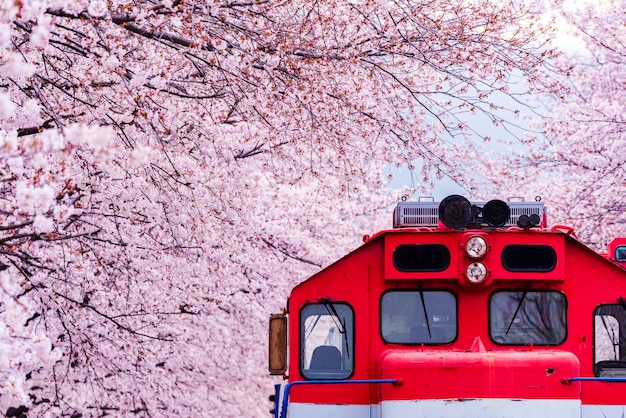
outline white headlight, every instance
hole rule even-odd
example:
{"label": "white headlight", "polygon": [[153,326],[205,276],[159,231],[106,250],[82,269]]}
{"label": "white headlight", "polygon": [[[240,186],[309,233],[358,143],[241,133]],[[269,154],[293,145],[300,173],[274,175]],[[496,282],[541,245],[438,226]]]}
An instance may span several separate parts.
{"label": "white headlight", "polygon": [[474,258],[481,258],[486,254],[487,250],[487,244],[484,238],[477,236],[473,236],[467,241],[466,246],[466,252],[469,257]]}
{"label": "white headlight", "polygon": [[487,270],[484,264],[479,262],[473,262],[468,265],[466,269],[466,275],[469,282],[473,284],[480,284],[486,279],[487,275]]}

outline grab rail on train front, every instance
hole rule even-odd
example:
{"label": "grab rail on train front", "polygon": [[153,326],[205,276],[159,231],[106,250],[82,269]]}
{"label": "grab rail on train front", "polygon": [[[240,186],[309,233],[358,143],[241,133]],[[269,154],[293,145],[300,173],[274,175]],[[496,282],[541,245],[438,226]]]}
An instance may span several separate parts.
{"label": "grab rail on train front", "polygon": [[583,382],[590,381],[594,381],[611,383],[614,382],[626,382],[626,377],[571,377],[563,379],[563,383],[569,383],[579,381]]}
{"label": "grab rail on train front", "polygon": [[289,382],[284,389],[282,406],[280,414],[280,418],[287,418],[287,411],[289,400],[289,395],[292,387],[298,385],[308,385],[331,384],[391,384],[397,386],[403,383],[397,379],[364,379],[360,380],[322,380],[300,381]]}

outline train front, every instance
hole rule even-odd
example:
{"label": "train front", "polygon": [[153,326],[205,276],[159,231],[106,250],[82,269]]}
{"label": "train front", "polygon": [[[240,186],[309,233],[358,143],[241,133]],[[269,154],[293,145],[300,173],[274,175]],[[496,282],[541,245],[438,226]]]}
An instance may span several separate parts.
{"label": "train front", "polygon": [[[294,288],[285,312],[271,317],[270,325],[270,372],[285,375],[284,384],[277,385],[273,412],[276,418],[375,418],[461,418],[538,418],[599,417],[624,418],[626,385],[626,307],[597,311],[613,297],[590,294],[590,271],[624,287],[626,272],[573,239],[569,228],[547,228],[543,203],[493,201],[473,204],[457,195],[435,202],[401,202],[394,211],[394,230],[383,231],[366,239],[364,245]],[[609,354],[612,376],[602,376],[601,324],[610,316],[618,323],[611,325]],[[587,399],[582,395],[585,374],[590,376]]]}

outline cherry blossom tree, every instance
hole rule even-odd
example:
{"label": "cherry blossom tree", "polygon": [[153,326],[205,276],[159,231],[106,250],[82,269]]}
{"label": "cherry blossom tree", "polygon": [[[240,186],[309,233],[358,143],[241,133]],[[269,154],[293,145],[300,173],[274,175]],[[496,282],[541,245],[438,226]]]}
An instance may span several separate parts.
{"label": "cherry blossom tree", "polygon": [[[384,190],[389,164],[420,170],[418,188],[429,188],[435,178],[466,179],[466,160],[480,158],[466,143],[473,129],[465,123],[467,114],[480,114],[492,123],[507,126],[523,106],[517,95],[556,91],[561,87],[550,78],[553,51],[545,46],[552,33],[539,2],[465,1],[238,1],[12,0],[0,4],[0,146],[2,171],[0,273],[0,350],[4,367],[0,369],[0,409],[17,416],[27,411],[35,416],[257,416],[267,414],[265,400],[272,384],[265,375],[267,314],[281,309],[291,286],[359,244],[359,235],[389,222],[389,206],[400,194]],[[505,94],[515,105],[503,109],[496,97]],[[525,91],[509,89],[518,82]]]}
{"label": "cherry blossom tree", "polygon": [[492,172],[485,177],[495,180],[493,190],[514,188],[530,197],[541,195],[550,207],[550,217],[553,221],[574,226],[580,239],[602,251],[613,237],[626,236],[626,190],[625,186],[626,172],[626,121],[625,117],[626,87],[626,9],[622,1],[607,0],[600,2],[578,2],[562,10],[563,16],[572,26],[571,35],[582,39],[586,48],[563,55],[560,66],[564,80],[570,87],[567,94],[544,96],[545,112],[537,128],[540,135],[526,137],[522,151],[516,154],[504,175]]}

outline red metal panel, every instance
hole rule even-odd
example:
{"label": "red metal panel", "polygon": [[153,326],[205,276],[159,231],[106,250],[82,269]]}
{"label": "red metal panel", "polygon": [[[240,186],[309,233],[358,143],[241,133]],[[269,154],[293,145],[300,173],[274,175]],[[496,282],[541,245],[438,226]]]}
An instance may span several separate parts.
{"label": "red metal panel", "polygon": [[[410,232],[402,231],[388,231],[384,236],[384,280],[420,280],[429,281],[447,279],[463,280],[466,268],[469,263],[476,260],[467,256],[464,245],[469,237],[475,235],[487,236],[490,245],[490,249],[485,256],[478,260],[484,263],[489,271],[490,279],[487,284],[494,280],[541,280],[560,281],[564,280],[564,235],[560,233],[533,231],[480,230],[470,231],[433,230],[429,232]],[[451,258],[449,267],[443,271],[435,272],[403,272],[396,269],[393,262],[393,252],[398,246],[407,244],[445,244],[450,251]],[[519,272],[508,271],[502,266],[501,259],[502,250],[509,245],[536,245],[538,244],[549,246],[555,250],[557,258],[557,263],[554,269],[548,272],[533,272],[529,271]]]}
{"label": "red metal panel", "polygon": [[[384,280],[427,280],[456,279],[458,274],[458,233],[453,231],[443,233],[441,232],[407,232],[403,229],[402,232],[396,231],[390,231],[384,235]],[[433,272],[403,272],[399,271],[394,267],[393,258],[393,251],[400,245],[405,245],[408,244],[442,244],[448,247],[451,254],[451,258],[449,267],[443,271]]]}
{"label": "red metal panel", "polygon": [[397,377],[403,382],[402,386],[382,387],[382,400],[437,399],[510,398],[525,399],[580,399],[580,383],[565,384],[562,380],[573,375],[578,375],[580,371],[579,361],[574,354],[560,351],[486,351],[479,342],[479,347],[467,352],[426,352],[403,350],[387,350],[382,353],[379,361],[382,378]]}
{"label": "red metal panel", "polygon": [[[561,233],[542,232],[530,230],[525,232],[505,232],[492,234],[494,245],[493,252],[495,256],[493,262],[490,266],[493,270],[493,274],[496,280],[522,280],[527,281],[540,280],[561,281],[565,279],[565,236]],[[555,250],[557,261],[555,268],[551,271],[547,272],[512,272],[505,269],[501,264],[500,256],[504,248],[510,245],[543,245],[552,247]]]}

